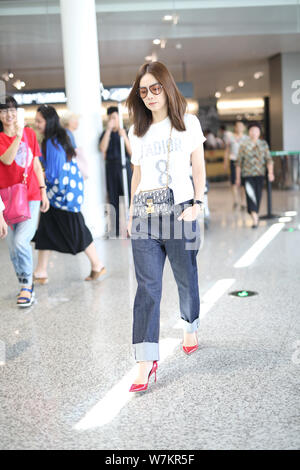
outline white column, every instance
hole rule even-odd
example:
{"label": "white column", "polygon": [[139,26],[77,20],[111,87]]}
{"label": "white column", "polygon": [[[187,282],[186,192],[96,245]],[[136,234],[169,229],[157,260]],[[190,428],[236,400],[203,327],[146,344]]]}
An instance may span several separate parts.
{"label": "white column", "polygon": [[95,0],[60,0],[63,46],[65,80],[68,109],[81,115],[79,128],[76,132],[76,139],[78,147],[82,147],[89,162],[89,177],[85,182],[85,200],[82,209],[86,222],[94,237],[103,235],[105,231],[104,209],[105,197],[104,163],[98,150],[98,142],[102,127],[101,110],[100,75]]}

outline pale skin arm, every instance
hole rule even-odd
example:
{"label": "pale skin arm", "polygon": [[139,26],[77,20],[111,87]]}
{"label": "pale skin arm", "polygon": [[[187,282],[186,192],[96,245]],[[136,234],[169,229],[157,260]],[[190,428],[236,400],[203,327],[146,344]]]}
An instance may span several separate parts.
{"label": "pale skin arm", "polygon": [[275,178],[274,175],[274,166],[273,161],[269,161],[267,164],[268,174],[268,180],[271,182],[273,182]]}
{"label": "pale skin arm", "polygon": [[131,235],[132,220],[133,214],[133,201],[134,195],[140,183],[141,179],[141,169],[139,165],[134,165],[133,173],[131,183],[131,200],[129,214],[129,220],[127,228],[129,235]]}
{"label": "pale skin arm", "polygon": [[[206,176],[204,154],[204,149],[202,144],[191,154],[192,172],[193,181],[194,185],[194,199],[197,200],[203,201],[206,181]],[[198,203],[190,207],[183,211],[177,220],[191,221],[196,220],[201,212],[201,208]]]}
{"label": "pale skin arm", "polygon": [[11,165],[15,159],[23,134],[23,127],[20,127],[17,123],[15,127],[16,133],[16,137],[12,143],[8,148],[4,154],[0,156],[0,161],[6,165]]}
{"label": "pale skin arm", "polygon": [[7,233],[7,225],[5,221],[3,216],[3,212],[1,210],[0,212],[0,239],[2,239],[6,237]]}
{"label": "pale skin arm", "polygon": [[46,193],[45,181],[42,167],[38,157],[34,157],[34,170],[36,174],[39,184],[40,187],[43,187],[40,189],[41,193],[41,199],[42,197],[41,206],[41,212],[47,212],[50,206]]}

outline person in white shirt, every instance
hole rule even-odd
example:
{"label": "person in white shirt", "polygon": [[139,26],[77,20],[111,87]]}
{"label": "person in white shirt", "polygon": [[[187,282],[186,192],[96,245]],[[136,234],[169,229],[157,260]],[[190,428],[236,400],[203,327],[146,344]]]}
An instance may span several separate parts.
{"label": "person in white shirt", "polygon": [[[162,291],[162,278],[165,259],[169,259],[177,285],[180,303],[180,311],[184,332],[182,350],[189,355],[198,349],[197,330],[199,326],[199,317],[200,305],[196,256],[200,245],[199,225],[197,219],[200,214],[205,188],[205,170],[203,144],[204,138],[198,117],[186,113],[187,102],[180,93],[172,76],[166,67],[159,62],[145,63],[139,71],[127,101],[130,116],[134,120],[129,132],[132,155],[131,161],[134,166],[131,188],[131,201],[128,231],[131,236],[135,269],[138,286],[134,304],[133,341],[136,360],[139,364],[137,377],[130,390],[130,392],[146,391],[151,374],[156,374],[159,350],[160,303]],[[134,216],[134,195],[142,191],[159,189],[167,185],[167,177],[174,196],[174,211],[170,216],[159,215],[146,218]],[[190,166],[192,162],[193,183],[190,178]]]}
{"label": "person in white shirt", "polygon": [[239,150],[240,145],[247,140],[247,136],[244,134],[245,130],[245,127],[242,121],[236,121],[233,134],[226,138],[226,145],[224,157],[224,168],[226,172],[230,161],[230,178],[232,190],[233,202],[233,209],[237,209],[240,205],[241,210],[244,210],[246,206],[245,197],[244,193],[243,188],[239,188],[236,183],[236,162]]}
{"label": "person in white shirt", "polygon": [[6,237],[7,233],[7,225],[5,221],[3,216],[3,212],[5,208],[5,207],[1,198],[1,195],[0,198],[0,239],[2,239]]}

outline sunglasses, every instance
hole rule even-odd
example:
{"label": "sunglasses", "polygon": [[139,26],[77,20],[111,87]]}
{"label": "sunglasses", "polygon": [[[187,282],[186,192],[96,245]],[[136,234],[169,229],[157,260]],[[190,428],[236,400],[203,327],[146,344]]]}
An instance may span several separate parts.
{"label": "sunglasses", "polygon": [[162,92],[163,86],[159,83],[155,83],[149,87],[149,89],[146,87],[140,87],[137,89],[137,93],[140,98],[144,99],[146,98],[148,94],[148,90],[150,90],[152,94],[157,95],[158,95]]}

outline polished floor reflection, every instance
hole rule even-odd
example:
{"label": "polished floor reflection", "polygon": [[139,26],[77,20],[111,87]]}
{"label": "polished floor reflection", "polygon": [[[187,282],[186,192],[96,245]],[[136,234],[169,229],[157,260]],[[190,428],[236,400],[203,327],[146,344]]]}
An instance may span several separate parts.
{"label": "polished floor reflection", "polygon": [[[300,446],[299,418],[300,326],[299,322],[300,240],[300,193],[296,191],[273,191],[273,211],[280,215],[295,211],[289,218],[264,222],[255,230],[251,229],[251,221],[247,214],[238,210],[233,211],[229,187],[224,182],[212,185],[209,193],[210,223],[198,259],[201,302],[200,350],[190,357],[183,354],[180,347],[181,335],[176,287],[169,264],[165,266],[163,296],[161,306],[161,335],[162,359],[159,364],[157,385],[151,382],[147,393],[138,395],[128,393],[135,366],[131,349],[132,308],[136,284],[129,240],[96,240],[97,248],[107,267],[107,274],[101,281],[93,283],[82,282],[90,270],[85,255],[72,256],[55,253],[51,258],[48,285],[36,287],[37,301],[30,309],[19,310],[15,305],[17,286],[5,242],[0,241],[1,285],[0,367],[0,449],[296,449]],[[251,297],[233,297],[227,294],[234,290],[253,290],[259,295]],[[241,259],[255,246],[260,248],[246,266],[241,265]],[[267,212],[264,199],[261,214]]]}

